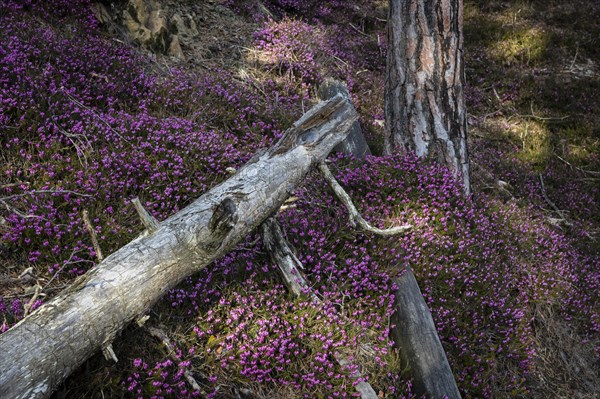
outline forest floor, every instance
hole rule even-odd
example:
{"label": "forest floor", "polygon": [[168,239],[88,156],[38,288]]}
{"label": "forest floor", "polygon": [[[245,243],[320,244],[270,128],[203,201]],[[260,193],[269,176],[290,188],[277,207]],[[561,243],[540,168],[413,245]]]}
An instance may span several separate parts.
{"label": "forest floor", "polygon": [[[346,81],[374,156],[361,165],[338,155],[332,156],[332,169],[367,219],[382,227],[411,222],[416,231],[393,240],[355,231],[348,223],[346,212],[316,173],[295,193],[296,201],[277,216],[305,267],[310,285],[325,305],[290,296],[281,282],[257,235],[252,233],[235,251],[183,282],[151,310],[145,326],[131,325],[115,341],[116,365],[99,354],[90,359],[57,390],[55,398],[163,397],[264,398],[322,398],[355,396],[350,371],[336,364],[333,353],[343,351],[357,362],[381,398],[413,398],[406,368],[388,336],[392,281],[402,262],[412,267],[430,307],[463,398],[600,398],[600,2],[580,0],[464,1],[464,25],[469,139],[474,196],[466,199],[448,171],[407,154],[381,157],[386,48],[386,1],[236,0],[177,0],[105,2],[102,8],[87,1],[23,2],[0,0],[0,101],[0,324],[2,333],[99,262],[80,214],[87,210],[105,256],[123,246],[143,229],[129,201],[137,196],[157,219],[164,220],[225,178],[261,148],[271,145],[316,99],[316,87],[328,75]],[[182,50],[169,56],[159,37],[145,47],[131,37],[122,18],[132,4],[145,4],[147,13],[160,8],[167,21],[167,45],[177,35]],[[147,326],[160,327],[173,343],[174,356],[148,331]],[[195,391],[183,373],[190,373],[201,388]]]}

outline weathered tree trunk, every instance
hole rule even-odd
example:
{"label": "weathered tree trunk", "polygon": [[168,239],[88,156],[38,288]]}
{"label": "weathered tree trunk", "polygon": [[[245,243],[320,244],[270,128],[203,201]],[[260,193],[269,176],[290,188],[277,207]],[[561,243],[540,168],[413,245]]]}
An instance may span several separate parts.
{"label": "weathered tree trunk", "polygon": [[[358,160],[363,160],[366,156],[371,154],[371,151],[362,131],[359,121],[356,121],[353,125],[347,137],[333,149],[335,151],[353,155]],[[325,101],[339,94],[341,94],[350,101],[350,96],[346,84],[340,81],[328,77],[320,86],[318,91],[318,95],[321,100]]]}
{"label": "weathered tree trunk", "polygon": [[136,239],[104,260],[57,297],[24,319],[0,337],[0,398],[23,399],[48,397],[59,383],[88,358],[101,348],[110,349],[110,343],[126,324],[146,311],[167,291],[187,276],[203,268],[230,250],[253,229],[277,209],[304,177],[312,165],[326,157],[332,148],[345,138],[357,117],[356,111],[346,99],[340,95],[313,108],[290,128],[275,146],[252,159],[232,177],[206,193],[186,208],[163,222],[147,236]]}
{"label": "weathered tree trunk", "polygon": [[463,53],[463,7],[462,0],[389,0],[387,74],[385,88],[385,153],[389,155],[398,147],[413,151],[420,157],[433,156],[452,170],[462,180],[466,194],[470,193],[469,163],[467,147],[466,111],[463,92],[464,80]]}
{"label": "weathered tree trunk", "polygon": [[449,399],[460,399],[461,397],[457,387],[445,353],[438,336],[434,322],[413,274],[408,267],[399,278],[394,280],[396,287],[394,305],[395,311],[391,318],[392,325],[391,335],[403,358],[408,364],[414,383],[416,393],[431,399],[441,399],[445,397]]}

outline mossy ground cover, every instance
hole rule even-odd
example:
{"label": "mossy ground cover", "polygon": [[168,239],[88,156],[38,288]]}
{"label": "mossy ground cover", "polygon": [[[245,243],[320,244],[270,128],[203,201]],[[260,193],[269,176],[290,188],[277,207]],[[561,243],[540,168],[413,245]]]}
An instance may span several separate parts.
{"label": "mossy ground cover", "polygon": [[[322,398],[355,396],[350,369],[337,365],[336,351],[353,359],[382,398],[413,397],[404,365],[388,336],[394,278],[404,263],[414,268],[464,398],[554,397],[593,398],[598,389],[600,189],[598,69],[599,2],[470,1],[465,4],[465,57],[475,196],[465,199],[448,170],[407,154],[380,157],[386,48],[384,1],[222,1],[219,6],[231,8],[255,33],[241,60],[220,62],[217,72],[147,54],[106,34],[89,9],[89,2],[20,2],[0,0],[0,123],[0,201],[0,323],[3,332],[23,317],[26,308],[38,307],[99,261],[81,216],[87,210],[105,255],[117,249],[143,230],[130,201],[137,196],[157,219],[164,219],[228,176],[228,167],[239,168],[259,148],[268,146],[315,101],[316,86],[328,75],[346,80],[375,155],[362,164],[332,155],[332,169],[368,221],[381,227],[412,223],[415,231],[400,238],[378,238],[349,227],[346,212],[315,172],[295,194],[298,200],[277,216],[306,269],[309,284],[324,303],[320,306],[287,293],[258,236],[253,233],[235,250],[172,290],[149,314],[147,325],[160,326],[172,340],[174,357],[145,328],[132,325],[115,341],[116,365],[96,355],[56,393],[68,397],[216,397]],[[193,376],[202,389],[194,390],[185,375]],[[42,294],[32,301],[37,283]]]}

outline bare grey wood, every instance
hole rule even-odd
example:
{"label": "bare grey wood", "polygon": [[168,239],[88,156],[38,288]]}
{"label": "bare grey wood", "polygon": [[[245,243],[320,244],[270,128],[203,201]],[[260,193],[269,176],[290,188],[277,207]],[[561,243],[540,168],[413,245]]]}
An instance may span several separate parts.
{"label": "bare grey wood", "polygon": [[278,267],[284,282],[289,291],[298,297],[307,296],[315,303],[320,303],[320,301],[308,285],[302,273],[303,266],[302,264],[283,235],[281,228],[274,217],[270,217],[261,224],[260,228],[264,244],[269,253],[272,260]]}
{"label": "bare grey wood", "polygon": [[[351,128],[347,137],[333,149],[334,151],[353,155],[358,160],[363,160],[366,156],[371,154],[371,151],[363,133],[359,122],[357,120]],[[319,87],[318,94],[319,98],[324,101],[329,99],[340,93],[345,97],[350,100],[350,95],[346,84],[338,80],[331,78],[327,78]]]}
{"label": "bare grey wood", "polygon": [[[285,238],[279,225],[273,216],[261,224],[261,231],[264,243],[274,263],[277,264],[283,279],[289,290],[297,296],[302,297],[308,297],[314,304],[322,304],[322,302],[312,290],[309,286],[302,272],[304,268],[302,264],[295,254],[290,244]],[[354,386],[356,390],[360,395],[361,399],[378,399],[378,396],[370,384],[364,380],[360,371],[353,371],[349,377],[358,381]],[[356,369],[343,354],[338,352],[333,355],[341,367]]]}
{"label": "bare grey wood", "polygon": [[385,112],[384,151],[388,156],[399,147],[416,153],[418,157],[432,156],[453,171],[456,177],[462,180],[466,195],[470,193],[469,159],[467,149],[467,136],[466,109],[464,99],[463,32],[463,0],[390,0],[388,15],[388,39],[387,68],[385,88]]}
{"label": "bare grey wood", "polygon": [[414,383],[415,392],[431,399],[441,399],[445,397],[449,399],[460,399],[461,397],[456,384],[444,350],[439,339],[433,319],[416,281],[411,269],[407,267],[401,276],[393,281],[396,286],[394,304],[395,311],[391,318],[392,327],[391,332],[392,338],[399,349],[402,357],[408,364]]}
{"label": "bare grey wood", "polygon": [[333,147],[345,138],[357,117],[357,113],[347,99],[339,95],[328,101],[319,103],[303,116],[286,132],[278,143],[244,166],[233,176],[203,195],[187,207],[161,223],[158,229],[151,234],[139,237],[105,259],[50,302],[41,307],[0,336],[0,398],[46,398],[73,371],[88,358],[102,348],[108,348],[116,335],[131,321],[145,312],[166,292],[187,276],[205,267],[218,257],[226,253],[277,209],[303,179],[312,165],[326,157]]}
{"label": "bare grey wood", "polygon": [[338,198],[346,207],[348,211],[351,226],[355,227],[357,224],[361,229],[383,236],[390,236],[403,233],[411,229],[413,225],[406,225],[398,226],[386,229],[381,229],[372,226],[362,217],[353,203],[350,197],[337,181],[325,163],[323,161],[318,164],[319,169],[330,186]]}
{"label": "bare grey wood", "polygon": [[141,203],[141,201],[137,197],[132,200],[132,204],[133,204],[140,219],[150,234],[158,230],[160,226],[158,220],[148,213]]}

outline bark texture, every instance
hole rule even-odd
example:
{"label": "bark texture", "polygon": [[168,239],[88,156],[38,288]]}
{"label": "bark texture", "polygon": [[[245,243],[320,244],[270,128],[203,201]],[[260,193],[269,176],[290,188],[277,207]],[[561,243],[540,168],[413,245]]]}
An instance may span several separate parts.
{"label": "bark texture", "polygon": [[391,318],[391,335],[401,354],[403,360],[407,362],[413,379],[415,391],[418,395],[424,395],[428,398],[435,399],[460,399],[461,397],[456,384],[444,350],[439,339],[433,319],[411,270],[407,268],[399,278],[394,280],[396,287],[394,305],[395,311]]}
{"label": "bark texture", "polygon": [[325,158],[334,146],[344,139],[357,118],[357,113],[347,99],[339,95],[328,101],[319,103],[292,126],[275,146],[252,159],[232,177],[203,195],[192,204],[160,224],[156,230],[133,241],[104,260],[57,297],[34,312],[0,337],[0,398],[46,398],[75,369],[98,350],[105,349],[110,352],[110,345],[116,334],[131,321],[145,312],[166,292],[187,276],[205,267],[218,257],[226,253],[279,207],[304,177],[312,165]]}
{"label": "bark texture", "polygon": [[450,168],[463,182],[466,194],[470,193],[469,163],[467,147],[466,111],[463,92],[464,83],[463,48],[463,0],[389,0],[387,71],[385,89],[385,117],[386,121],[384,151],[389,155],[398,147],[415,152],[419,157],[432,156]]}

